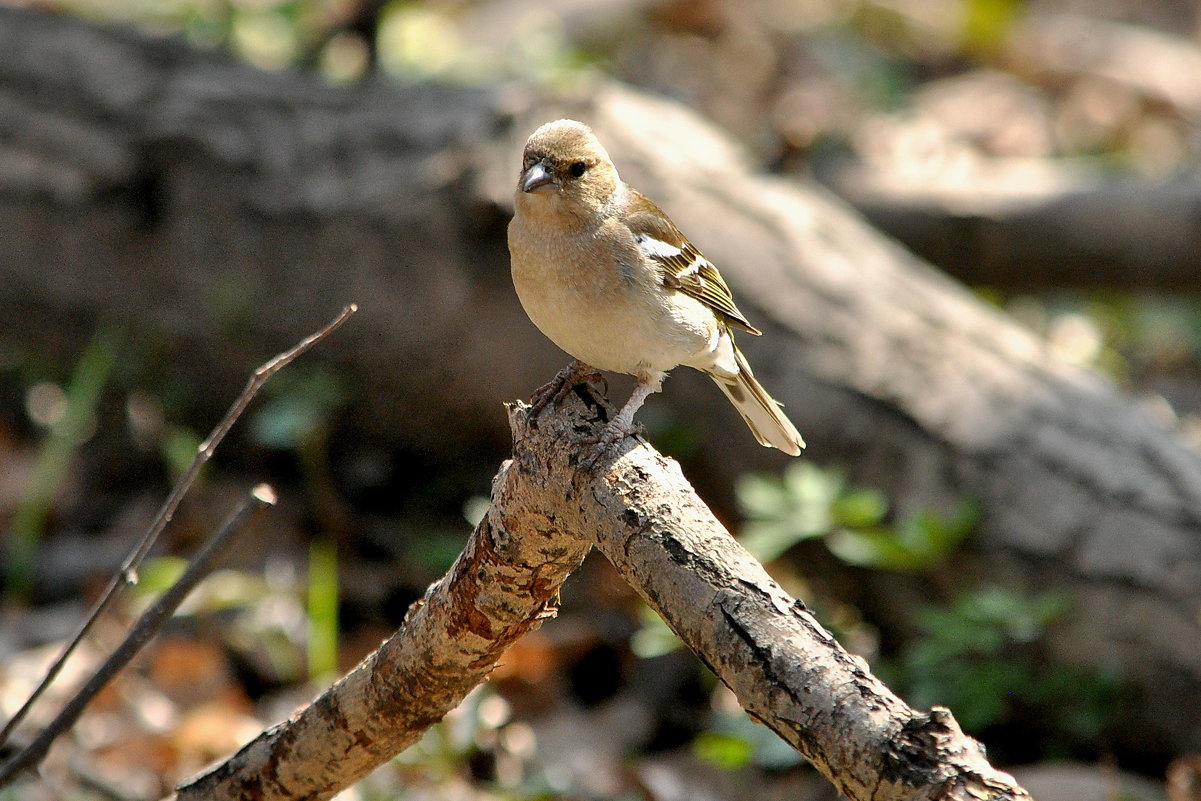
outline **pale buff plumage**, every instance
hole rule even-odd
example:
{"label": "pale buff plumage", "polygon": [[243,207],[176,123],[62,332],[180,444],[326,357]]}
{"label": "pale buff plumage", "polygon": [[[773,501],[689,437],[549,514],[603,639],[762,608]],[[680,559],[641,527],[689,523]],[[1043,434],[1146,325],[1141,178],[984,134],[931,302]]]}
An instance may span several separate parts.
{"label": "pale buff plumage", "polygon": [[612,425],[614,435],[630,431],[636,411],[649,395],[657,391],[668,371],[681,364],[706,372],[730,399],[760,443],[796,456],[805,445],[799,433],[755,378],[733,340],[732,328],[758,334],[737,308],[722,277],[655,204],[622,182],[606,151],[587,126],[569,119],[543,124],[527,141],[516,196],[516,212],[508,231],[514,285],[527,315],[548,338],[578,361],[595,368],[634,375],[638,385]]}

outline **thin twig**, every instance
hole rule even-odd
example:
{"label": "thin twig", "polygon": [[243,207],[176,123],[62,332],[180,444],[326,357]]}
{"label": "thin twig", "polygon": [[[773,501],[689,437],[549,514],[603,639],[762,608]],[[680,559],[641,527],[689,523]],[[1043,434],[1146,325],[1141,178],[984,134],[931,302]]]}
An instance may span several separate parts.
{"label": "thin twig", "polygon": [[21,773],[37,765],[55,740],[75,723],[87,705],[125,665],[131,661],[171,617],[193,588],[221,562],[237,542],[237,536],[253,513],[275,503],[275,493],[266,483],[256,486],[227,519],[221,528],[190,563],[180,578],[145,611],[125,638],[88,681],[27,747],[0,768],[0,787],[4,786]]}
{"label": "thin twig", "polygon": [[33,705],[58,675],[65,663],[124,585],[137,583],[137,570],[174,514],[179,504],[218,445],[267,380],[285,366],[306,352],[342,325],[357,309],[357,304],[350,304],[331,322],[290,349],[279,354],[255,370],[242,392],[204,442],[199,446],[197,454],[187,472],[179,479],[141,540],[125,561],[87,617],[26,701],[0,732],[0,745],[5,744]]}

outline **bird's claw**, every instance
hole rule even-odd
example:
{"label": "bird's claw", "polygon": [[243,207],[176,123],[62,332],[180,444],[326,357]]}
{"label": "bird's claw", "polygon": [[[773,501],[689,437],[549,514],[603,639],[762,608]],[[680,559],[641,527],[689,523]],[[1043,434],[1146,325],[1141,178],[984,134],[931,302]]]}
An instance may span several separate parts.
{"label": "bird's claw", "polygon": [[595,377],[599,378],[600,374],[596,369],[575,359],[574,361],[562,369],[547,383],[536,390],[531,397],[531,404],[527,414],[528,418],[531,422],[546,406],[558,406],[575,386],[584,381]]}
{"label": "bird's claw", "polygon": [[641,433],[641,426],[636,424],[629,427],[620,426],[614,421],[607,424],[601,434],[593,439],[583,441],[592,446],[580,461],[579,466],[585,470],[592,470],[601,459],[616,455],[617,446],[625,437]]}

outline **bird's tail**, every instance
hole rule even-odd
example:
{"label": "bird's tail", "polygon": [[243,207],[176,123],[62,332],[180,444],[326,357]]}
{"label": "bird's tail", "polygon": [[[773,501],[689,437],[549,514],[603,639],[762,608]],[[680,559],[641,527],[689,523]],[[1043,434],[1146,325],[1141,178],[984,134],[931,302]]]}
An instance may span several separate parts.
{"label": "bird's tail", "polygon": [[741,352],[734,346],[734,357],[739,370],[736,375],[727,377],[713,372],[708,373],[739,412],[760,444],[769,447],[773,447],[791,455],[798,455],[805,446],[804,440],[791,422],[784,414],[780,406],[757,381]]}

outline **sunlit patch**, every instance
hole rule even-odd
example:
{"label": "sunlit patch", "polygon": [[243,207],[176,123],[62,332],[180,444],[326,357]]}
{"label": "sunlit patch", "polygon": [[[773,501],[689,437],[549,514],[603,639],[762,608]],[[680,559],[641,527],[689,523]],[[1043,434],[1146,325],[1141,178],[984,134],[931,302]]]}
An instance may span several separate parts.
{"label": "sunlit patch", "polygon": [[25,406],[26,412],[30,419],[39,425],[47,427],[53,426],[61,420],[67,409],[67,401],[66,394],[62,388],[56,384],[49,382],[38,382],[28,389],[25,396]]}

